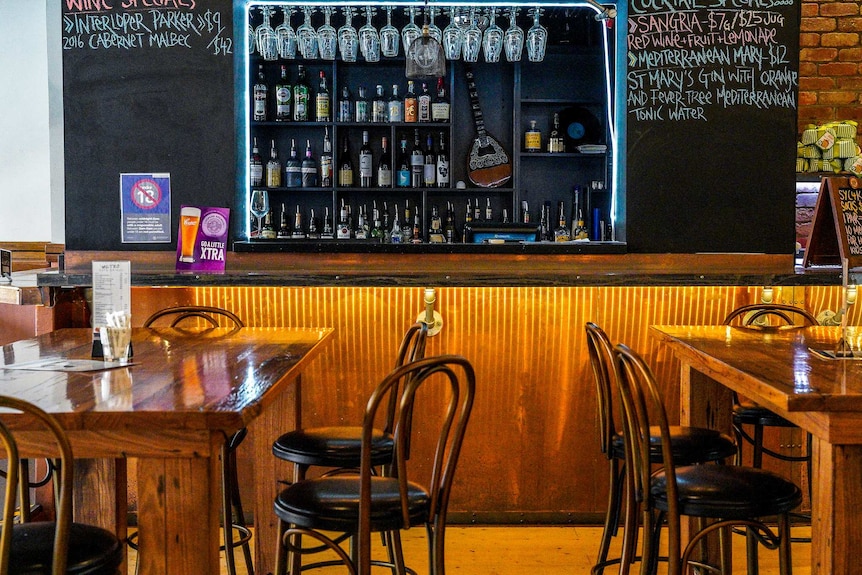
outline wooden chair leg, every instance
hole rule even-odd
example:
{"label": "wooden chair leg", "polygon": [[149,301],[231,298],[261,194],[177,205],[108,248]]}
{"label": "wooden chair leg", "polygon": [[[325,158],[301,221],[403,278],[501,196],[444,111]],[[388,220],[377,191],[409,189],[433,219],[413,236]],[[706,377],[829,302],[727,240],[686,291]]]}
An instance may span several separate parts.
{"label": "wooden chair leg", "polygon": [[277,533],[277,545],[275,557],[274,575],[285,575],[287,563],[287,557],[288,551],[284,544],[284,537],[287,526],[283,521],[278,520]]}
{"label": "wooden chair leg", "polygon": [[785,514],[778,516],[779,546],[779,569],[780,575],[792,575],[791,546],[791,539],[789,515]]}
{"label": "wooden chair leg", "polygon": [[602,536],[600,543],[599,551],[596,563],[591,571],[593,574],[602,575],[605,567],[612,537],[615,536],[618,530],[623,493],[623,484],[620,466],[617,459],[610,459],[609,474],[610,475],[608,500]]}

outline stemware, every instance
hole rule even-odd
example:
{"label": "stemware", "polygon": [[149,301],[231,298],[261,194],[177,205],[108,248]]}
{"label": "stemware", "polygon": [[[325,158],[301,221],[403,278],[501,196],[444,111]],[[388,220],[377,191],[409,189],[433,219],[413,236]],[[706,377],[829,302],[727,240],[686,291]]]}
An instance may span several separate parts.
{"label": "stemware", "polygon": [[415,22],[416,10],[414,6],[410,6],[408,9],[408,18],[409,22],[402,30],[402,42],[405,55],[409,53],[410,47],[413,41],[415,41],[421,34],[421,30]]}
{"label": "stemware", "polygon": [[330,22],[333,9],[331,6],[324,6],[324,24],[319,27],[317,31],[319,51],[321,59],[328,60],[334,60],[336,56],[337,46],[337,32]]}
{"label": "stemware", "polygon": [[255,33],[256,37],[257,49],[263,59],[268,61],[277,59],[278,55],[277,42],[274,30],[270,23],[271,7],[262,7],[263,21],[261,25],[257,27]]}
{"label": "stemware", "polygon": [[518,27],[516,22],[518,11],[518,7],[511,7],[508,12],[510,23],[509,27],[506,31],[504,37],[504,48],[507,60],[510,62],[520,61],[522,55],[524,43],[524,33],[522,29]]}
{"label": "stemware", "polygon": [[430,7],[426,7],[426,10],[428,10],[430,17],[428,24],[428,31],[429,35],[437,41],[437,43],[442,45],[442,30],[436,25],[435,20],[437,13],[437,6],[432,6]]}
{"label": "stemware", "polygon": [[503,48],[503,40],[504,32],[496,23],[496,7],[490,7],[488,14],[489,25],[484,32],[482,45],[485,61],[489,63],[494,63],[499,62],[501,53]]}
{"label": "stemware", "polygon": [[249,210],[257,219],[257,224],[258,236],[259,238],[262,228],[262,221],[264,217],[270,210],[270,203],[268,193],[266,190],[255,189],[251,192],[251,196],[249,204]]}
{"label": "stemware", "polygon": [[386,25],[381,28],[379,33],[380,37],[381,51],[383,56],[388,57],[393,57],[398,56],[400,39],[400,34],[397,28],[391,24],[391,18],[393,7],[387,4],[386,9]]}
{"label": "stemware", "polygon": [[316,59],[318,56],[318,40],[317,33],[311,23],[312,13],[312,8],[307,6],[303,8],[304,16],[304,22],[297,28],[296,33],[300,52],[304,59]]}
{"label": "stemware", "polygon": [[366,17],[366,24],[361,27],[359,31],[359,45],[361,53],[367,62],[378,62],[380,59],[380,38],[377,29],[373,26],[372,21],[373,14],[376,9],[369,5],[365,7]]}
{"label": "stemware", "polygon": [[459,60],[463,42],[463,33],[456,21],[458,17],[458,9],[453,7],[449,10],[450,22],[443,31],[443,45],[445,57],[449,60]]}
{"label": "stemware", "polygon": [[471,7],[469,11],[469,25],[464,32],[463,51],[463,60],[466,62],[477,62],[482,42],[483,34],[477,23],[476,9]]}
{"label": "stemware", "polygon": [[342,61],[347,62],[355,62],[357,58],[359,47],[358,33],[352,24],[352,19],[354,15],[354,9],[348,6],[343,8],[343,13],[346,19],[345,24],[338,29],[338,43],[341,54]]}
{"label": "stemware", "polygon": [[248,49],[250,56],[256,52],[256,38],[254,29],[251,23],[251,9],[249,12],[249,21],[247,26],[248,42]]}
{"label": "stemware", "polygon": [[275,30],[279,57],[283,59],[295,59],[297,48],[297,40],[295,31],[291,26],[291,19],[294,9],[286,4],[282,5],[283,21]]}
{"label": "stemware", "polygon": [[547,29],[540,24],[540,16],[543,11],[540,7],[535,7],[530,9],[529,13],[533,18],[533,26],[527,31],[526,40],[528,59],[531,62],[541,62],[544,58],[546,47],[548,34]]}

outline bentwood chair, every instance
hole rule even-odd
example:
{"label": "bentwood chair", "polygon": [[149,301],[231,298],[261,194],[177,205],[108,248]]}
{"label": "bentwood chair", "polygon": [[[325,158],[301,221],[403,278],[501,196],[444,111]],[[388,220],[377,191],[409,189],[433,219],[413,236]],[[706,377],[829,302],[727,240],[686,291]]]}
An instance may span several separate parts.
{"label": "bentwood chair", "polygon": [[[666,523],[668,535],[668,575],[678,575],[697,565],[704,565],[694,553],[706,536],[717,531],[720,543],[719,567],[715,570],[723,575],[731,574],[730,530],[736,525],[758,532],[758,540],[773,549],[779,549],[779,568],[781,575],[791,575],[792,568],[791,559],[789,513],[802,502],[802,492],[796,485],[780,476],[765,470],[733,465],[699,465],[679,466],[673,463],[670,428],[660,392],[651,370],[639,355],[623,344],[615,346],[618,383],[622,406],[627,468],[626,482],[640,508],[644,527],[643,532],[641,575],[656,573],[659,542],[662,526]],[[681,525],[683,516],[701,519],[700,528],[692,532],[686,546],[682,548]],[[658,470],[654,471],[652,453],[654,426],[659,429],[663,459]],[[764,517],[777,519],[777,532],[762,521]],[[749,555],[748,573],[753,573],[751,562],[756,559]]]}
{"label": "bentwood chair", "polygon": [[[475,394],[475,376],[471,364],[461,356],[443,355],[424,359],[403,365],[386,376],[368,400],[362,425],[359,473],[330,475],[297,482],[280,492],[273,505],[279,522],[279,537],[276,558],[276,575],[285,574],[287,552],[297,553],[302,551],[292,547],[294,536],[312,537],[337,554],[338,563],[344,563],[351,574],[368,575],[374,562],[371,557],[371,534],[379,531],[399,538],[399,530],[425,525],[429,549],[429,571],[431,575],[445,575],[444,547],[447,511],[455,473]],[[387,408],[392,393],[397,395],[393,452],[383,474],[378,474],[372,459],[375,419],[379,411]],[[386,565],[401,575],[406,573],[403,558],[400,554],[392,558],[394,565]],[[351,548],[345,552],[331,533],[349,534]],[[420,424],[423,441],[419,448],[410,437]],[[329,561],[300,567],[290,575],[308,568],[333,564]],[[421,457],[412,457],[408,466],[408,451],[418,449],[423,452]],[[424,468],[422,481],[417,479],[419,466]],[[421,458],[422,466],[412,463]],[[420,421],[413,421],[414,412]]]}
{"label": "bentwood chair", "polygon": [[[220,546],[220,550],[224,550],[227,570],[229,575],[236,575],[237,571],[236,564],[235,549],[241,546],[247,573],[253,574],[253,562],[250,544],[252,535],[245,523],[245,519],[239,486],[236,455],[236,450],[247,434],[247,430],[243,428],[227,439],[221,450],[222,502],[224,543]],[[144,327],[153,327],[162,322],[174,328],[183,328],[181,324],[193,326],[196,321],[214,329],[221,326],[237,329],[244,327],[244,322],[234,313],[225,309],[209,306],[177,306],[155,312],[144,321]]]}
{"label": "bentwood chair", "polygon": [[72,522],[72,499],[74,463],[72,449],[66,434],[55,418],[30,403],[12,397],[0,396],[0,406],[27,415],[47,432],[46,439],[39,444],[49,456],[54,457],[57,493],[54,521],[14,522],[17,486],[23,481],[17,442],[11,426],[0,415],[0,442],[7,456],[7,471],[0,538],[0,573],[20,575],[63,575],[67,574],[86,575],[116,575],[123,560],[123,545],[119,538],[103,528]]}
{"label": "bentwood chair", "polygon": [[[609,462],[609,497],[597,561],[590,572],[601,574],[606,567],[622,562],[629,563],[635,560],[634,553],[635,541],[625,541],[620,558],[607,559],[612,537],[617,535],[623,498],[623,478],[625,462],[625,446],[618,419],[619,409],[615,400],[615,373],[613,345],[603,329],[593,322],[587,322],[586,327],[588,351],[596,389],[601,450]],[[680,465],[714,462],[720,462],[735,455],[736,445],[731,437],[711,429],[685,426],[672,426],[670,430],[671,449],[674,463]],[[657,428],[652,430],[650,446],[650,458],[653,463],[661,463],[663,455],[660,436]],[[637,521],[630,514],[626,521]],[[632,509],[632,505],[627,505],[628,510]]]}

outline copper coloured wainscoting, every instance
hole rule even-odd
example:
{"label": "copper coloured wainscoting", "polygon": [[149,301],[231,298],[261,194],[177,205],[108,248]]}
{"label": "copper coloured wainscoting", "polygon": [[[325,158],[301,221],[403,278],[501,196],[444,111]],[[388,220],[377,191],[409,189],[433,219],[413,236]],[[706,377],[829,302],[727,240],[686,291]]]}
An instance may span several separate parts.
{"label": "copper coloured wainscoting", "polygon": [[[647,335],[649,324],[717,324],[734,307],[759,300],[762,287],[633,287],[499,288],[438,288],[437,307],[445,321],[441,334],[429,339],[427,354],[454,353],[466,356],[476,368],[478,393],[450,507],[453,521],[491,523],[547,522],[588,522],[598,520],[606,500],[607,466],[597,446],[594,389],[589,373],[583,326],[588,320],[601,324],[613,340],[623,342],[644,353],[666,387],[665,396],[670,413],[678,413],[679,364]],[[214,305],[235,311],[251,326],[335,327],[334,345],[303,372],[303,424],[308,425],[356,423],[373,385],[391,368],[401,333],[423,310],[422,288],[331,288],[245,287],[241,288],[133,288],[134,317],[137,322],[161,307],[188,303]],[[818,311],[837,302],[836,288],[785,288],[776,298]],[[791,450],[801,442],[797,437],[777,438]],[[799,467],[778,469],[799,477]]]}

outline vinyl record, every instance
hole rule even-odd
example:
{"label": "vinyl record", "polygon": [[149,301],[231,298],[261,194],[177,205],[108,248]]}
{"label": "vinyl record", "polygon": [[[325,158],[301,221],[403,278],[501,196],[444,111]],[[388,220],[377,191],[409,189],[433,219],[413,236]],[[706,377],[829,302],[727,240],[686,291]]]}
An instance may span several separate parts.
{"label": "vinyl record", "polygon": [[574,150],[575,147],[582,144],[597,144],[601,143],[601,125],[595,115],[585,108],[577,106],[573,106],[562,110],[559,114],[560,120],[560,125],[563,132],[567,150]]}

